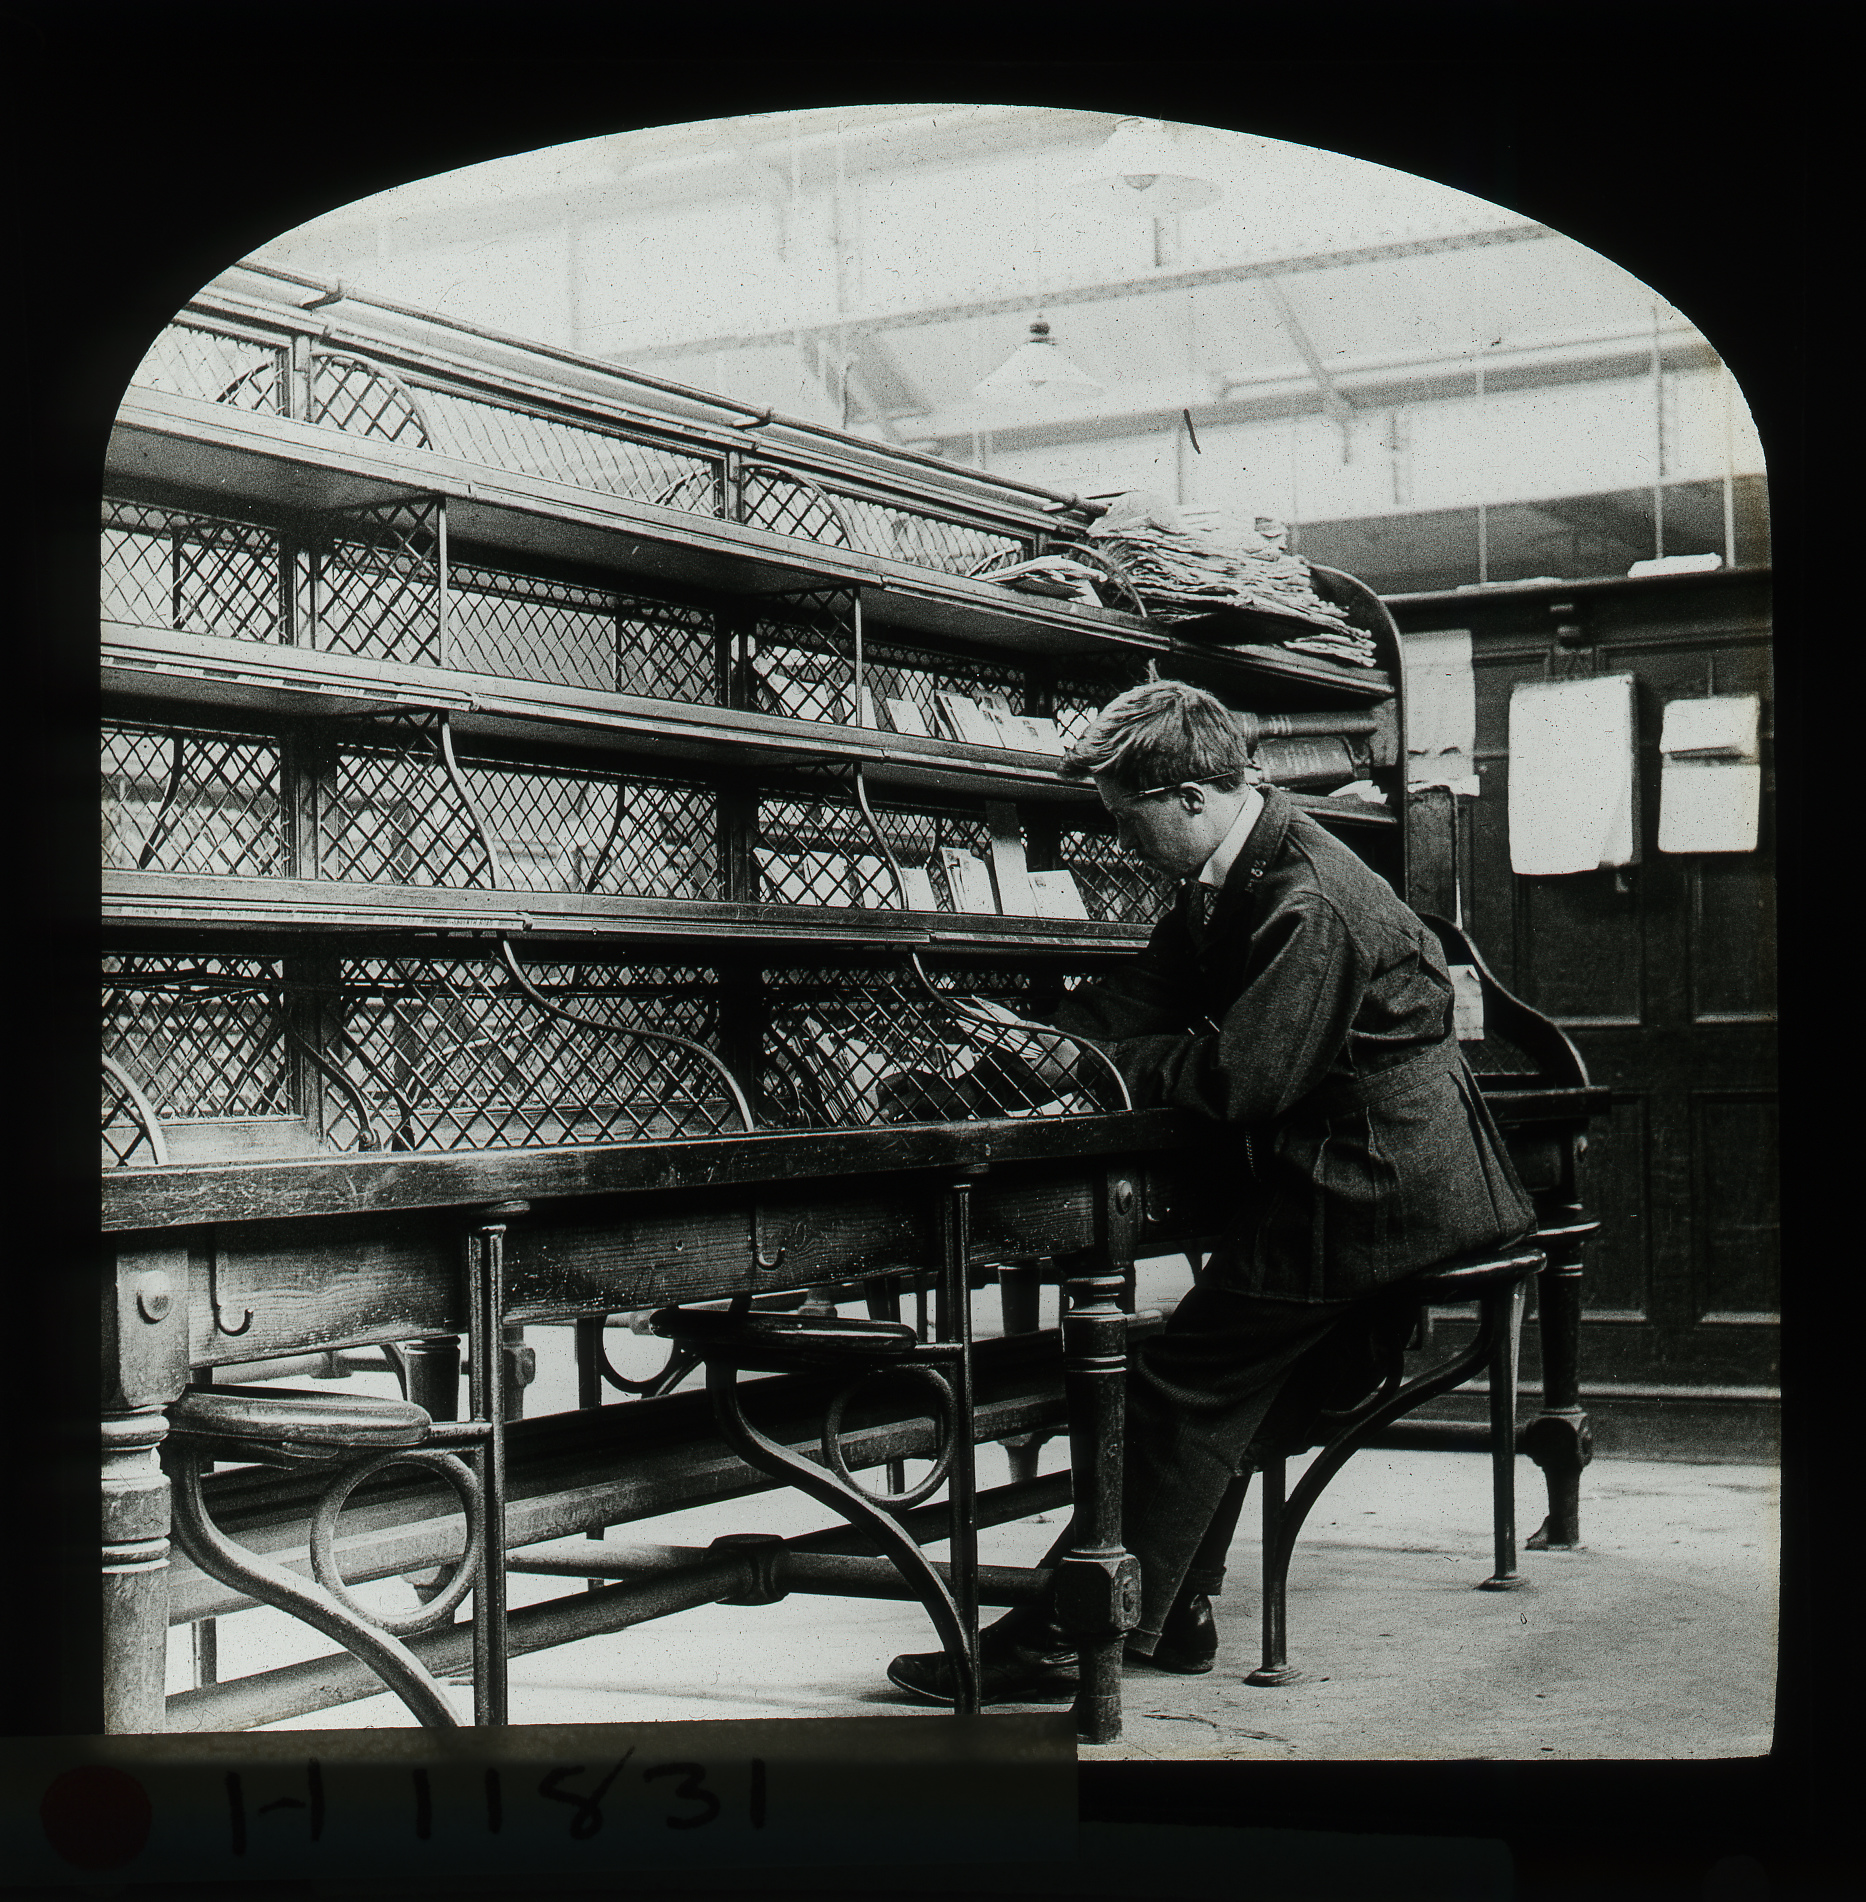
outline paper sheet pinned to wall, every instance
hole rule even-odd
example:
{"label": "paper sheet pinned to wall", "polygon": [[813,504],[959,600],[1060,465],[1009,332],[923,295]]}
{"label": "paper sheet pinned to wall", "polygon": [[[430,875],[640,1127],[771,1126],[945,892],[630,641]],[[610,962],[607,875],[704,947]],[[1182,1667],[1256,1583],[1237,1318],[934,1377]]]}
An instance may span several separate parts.
{"label": "paper sheet pinned to wall", "polygon": [[1509,831],[1512,869],[1521,875],[1567,874],[1632,863],[1638,858],[1635,810],[1636,758],[1636,701],[1633,675],[1518,684],[1512,692],[1509,719]]}
{"label": "paper sheet pinned to wall", "polygon": [[1760,700],[1758,694],[1711,696],[1670,701],[1664,708],[1660,749],[1667,758],[1684,757],[1755,763],[1759,760]]}
{"label": "paper sheet pinned to wall", "polygon": [[1726,695],[1672,701],[1666,706],[1662,731],[1661,805],[1658,846],[1664,853],[1741,852],[1754,851],[1758,845],[1761,778],[1759,744],[1761,699],[1755,695]]}
{"label": "paper sheet pinned to wall", "polygon": [[1407,750],[1407,781],[1414,785],[1447,785],[1460,792],[1475,794],[1478,790],[1474,761],[1476,714],[1471,632],[1465,629],[1405,633],[1401,639]]}

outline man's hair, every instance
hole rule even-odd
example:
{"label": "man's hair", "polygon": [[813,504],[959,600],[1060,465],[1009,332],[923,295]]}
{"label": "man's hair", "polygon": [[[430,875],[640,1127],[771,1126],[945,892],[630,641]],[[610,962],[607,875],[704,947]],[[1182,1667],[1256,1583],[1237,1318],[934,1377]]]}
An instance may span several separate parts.
{"label": "man's hair", "polygon": [[1212,694],[1183,681],[1158,679],[1127,690],[1103,707],[1088,728],[1069,748],[1060,770],[1070,778],[1106,774],[1125,793],[1191,782],[1225,783],[1228,791],[1247,775],[1250,748],[1234,715]]}

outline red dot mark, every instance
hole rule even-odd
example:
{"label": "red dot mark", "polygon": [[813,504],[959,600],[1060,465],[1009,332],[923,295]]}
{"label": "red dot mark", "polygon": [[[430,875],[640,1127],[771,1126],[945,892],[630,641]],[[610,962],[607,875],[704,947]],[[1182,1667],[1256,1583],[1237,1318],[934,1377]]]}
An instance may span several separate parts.
{"label": "red dot mark", "polygon": [[88,1765],[62,1772],[48,1787],[40,1804],[41,1825],[54,1851],[67,1862],[84,1869],[110,1869],[133,1858],[144,1848],[152,1824],[152,1805],[142,1784],[125,1772],[108,1766]]}

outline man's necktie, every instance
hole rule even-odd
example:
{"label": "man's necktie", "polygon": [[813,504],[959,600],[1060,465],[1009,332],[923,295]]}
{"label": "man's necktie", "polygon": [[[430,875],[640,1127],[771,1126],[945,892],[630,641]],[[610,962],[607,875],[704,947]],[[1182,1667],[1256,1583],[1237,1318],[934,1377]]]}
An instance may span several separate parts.
{"label": "man's necktie", "polygon": [[1217,888],[1197,880],[1192,881],[1193,913],[1196,922],[1202,930],[1208,928],[1217,895]]}

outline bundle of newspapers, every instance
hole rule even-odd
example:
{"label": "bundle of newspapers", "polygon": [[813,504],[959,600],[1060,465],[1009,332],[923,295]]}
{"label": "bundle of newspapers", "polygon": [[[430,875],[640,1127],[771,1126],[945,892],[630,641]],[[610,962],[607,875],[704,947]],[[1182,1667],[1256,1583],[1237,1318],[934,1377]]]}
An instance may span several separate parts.
{"label": "bundle of newspapers", "polygon": [[1372,668],[1377,659],[1372,636],[1351,625],[1344,610],[1317,595],[1308,563],[1286,550],[1287,529],[1273,519],[1258,517],[1252,526],[1213,515],[1191,529],[1180,513],[1155,495],[1139,492],[1118,496],[1088,532],[1128,576],[1152,620],[1170,623],[1204,617],[1225,609],[1253,610],[1305,623],[1304,631],[1265,642],[1345,664]]}

